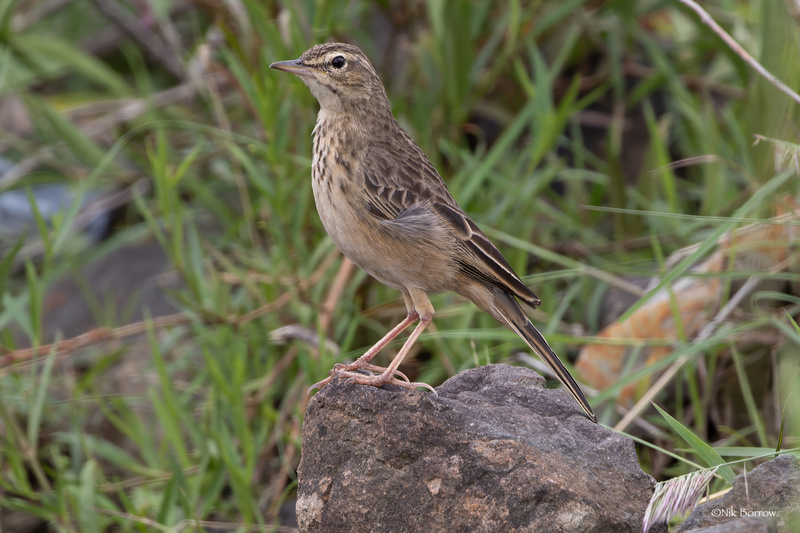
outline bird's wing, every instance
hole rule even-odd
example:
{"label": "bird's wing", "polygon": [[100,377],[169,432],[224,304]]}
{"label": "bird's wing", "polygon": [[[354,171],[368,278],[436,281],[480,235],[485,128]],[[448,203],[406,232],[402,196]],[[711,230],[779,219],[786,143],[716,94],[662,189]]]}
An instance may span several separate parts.
{"label": "bird's wing", "polygon": [[364,186],[360,200],[372,217],[393,225],[407,221],[414,224],[427,223],[441,223],[457,242],[449,243],[456,252],[455,261],[459,270],[465,275],[484,283],[491,284],[511,293],[533,308],[541,304],[540,300],[520,279],[496,247],[455,202],[441,177],[424,154],[408,137],[409,142],[389,147],[371,147],[366,155],[361,171]]}

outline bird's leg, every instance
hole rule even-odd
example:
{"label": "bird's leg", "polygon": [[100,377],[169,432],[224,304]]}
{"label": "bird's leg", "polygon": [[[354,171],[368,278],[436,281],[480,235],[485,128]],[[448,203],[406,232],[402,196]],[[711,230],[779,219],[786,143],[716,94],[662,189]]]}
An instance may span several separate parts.
{"label": "bird's leg", "polygon": [[[405,319],[391,330],[387,334],[365,353],[355,361],[349,364],[336,364],[330,372],[327,378],[311,386],[308,390],[309,393],[316,388],[320,389],[330,382],[333,378],[343,372],[349,372],[354,373],[358,370],[362,369],[382,373],[388,369],[370,364],[375,355],[410,325],[417,320],[419,315],[415,310],[411,310]],[[401,372],[395,371],[408,383],[408,378]]]}
{"label": "bird's leg", "polygon": [[340,372],[335,375],[347,378],[347,383],[356,383],[378,387],[386,383],[400,386],[411,389],[415,389],[418,387],[423,387],[427,388],[435,394],[437,393],[430,385],[419,382],[411,382],[398,380],[394,375],[402,361],[418,338],[424,330],[432,321],[432,314],[421,316],[420,321],[403,346],[391,363],[382,374],[370,376],[354,372]]}
{"label": "bird's leg", "polygon": [[417,311],[411,311],[403,321],[396,326],[372,347],[354,362],[350,364],[339,363],[334,366],[331,372],[335,373],[339,371],[346,370],[352,371],[353,370],[362,369],[383,372],[385,368],[369,364],[376,354],[410,325],[416,321],[419,317]]}
{"label": "bird's leg", "polygon": [[[398,371],[399,366],[421,334],[432,321],[434,310],[425,292],[419,289],[409,288],[403,294],[408,312],[408,316],[365,354],[353,363],[349,365],[335,365],[329,377],[312,386],[309,392],[315,388],[324,386],[336,377],[343,377],[347,379],[347,383],[357,383],[379,387],[386,383],[397,385],[411,389],[422,387],[427,388],[436,394],[435,390],[430,386],[424,383],[410,382],[404,374]],[[418,318],[421,320],[388,367],[384,369],[370,364],[369,362],[375,354]],[[381,373],[378,375],[368,375],[358,372],[360,368]],[[396,374],[401,376],[405,381],[395,378]]]}
{"label": "bird's leg", "polygon": [[347,378],[347,383],[357,383],[379,387],[383,384],[388,383],[411,389],[422,387],[427,388],[436,394],[435,390],[430,386],[424,383],[418,383],[399,380],[393,376],[398,373],[397,369],[416,341],[432,320],[434,312],[433,307],[424,291],[420,289],[409,288],[403,293],[410,315],[413,308],[419,316],[420,321],[396,356],[387,368],[380,375],[366,375],[356,372],[339,372],[335,375]]}

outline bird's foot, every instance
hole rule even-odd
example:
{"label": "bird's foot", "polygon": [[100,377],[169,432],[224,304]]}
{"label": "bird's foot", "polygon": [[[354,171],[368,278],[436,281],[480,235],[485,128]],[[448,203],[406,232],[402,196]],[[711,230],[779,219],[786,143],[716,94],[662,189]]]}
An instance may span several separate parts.
{"label": "bird's foot", "polygon": [[425,383],[419,382],[410,382],[406,377],[405,381],[399,380],[386,371],[378,375],[368,375],[356,372],[344,371],[340,371],[333,375],[336,376],[346,378],[346,384],[350,384],[355,383],[379,387],[385,384],[390,384],[414,390],[420,387],[428,388],[435,396],[437,394],[433,387]]}
{"label": "bird's foot", "polygon": [[[350,364],[339,363],[335,364],[328,374],[330,377],[341,372],[353,372],[359,370],[365,370],[373,373],[380,374],[386,373],[388,369],[386,367],[382,367],[365,362],[360,362],[360,359]],[[399,376],[407,382],[411,382],[405,374],[398,370],[394,370],[394,374]]]}
{"label": "bird's foot", "polygon": [[[338,363],[328,372],[328,377],[314,384],[308,389],[307,394],[309,394],[315,389],[321,389],[335,378],[344,374],[348,376],[353,375],[367,377],[375,377],[368,374],[363,374],[357,371],[362,370],[372,372],[382,375],[387,372],[387,368],[374,365],[360,359],[350,364]],[[391,378],[400,383],[410,383],[409,378],[402,372],[395,370],[394,374],[400,376],[404,381],[397,380],[396,378]]]}
{"label": "bird's foot", "polygon": [[[315,389],[321,389],[335,378],[340,377],[346,379],[346,384],[350,384],[355,383],[379,387],[385,384],[390,384],[414,390],[420,387],[426,388],[436,395],[436,391],[430,385],[420,382],[410,382],[406,375],[399,371],[395,370],[393,374],[389,374],[387,369],[369,364],[360,365],[355,369],[347,368],[353,365],[348,365],[338,364],[331,370],[330,374],[327,378],[316,383],[308,389],[308,395]],[[380,373],[375,375],[358,372],[357,370],[366,370]],[[395,375],[402,376],[402,380],[396,378]]]}

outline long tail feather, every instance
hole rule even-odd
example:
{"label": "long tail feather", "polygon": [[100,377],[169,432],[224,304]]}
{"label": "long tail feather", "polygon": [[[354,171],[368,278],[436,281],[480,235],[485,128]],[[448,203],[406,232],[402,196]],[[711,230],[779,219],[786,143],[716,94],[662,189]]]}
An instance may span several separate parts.
{"label": "long tail feather", "polygon": [[597,422],[596,416],[579,386],[540,333],[533,325],[522,310],[514,296],[503,291],[497,290],[495,296],[495,306],[494,311],[502,318],[506,325],[521,337],[525,342],[553,371],[583,409],[592,421]]}

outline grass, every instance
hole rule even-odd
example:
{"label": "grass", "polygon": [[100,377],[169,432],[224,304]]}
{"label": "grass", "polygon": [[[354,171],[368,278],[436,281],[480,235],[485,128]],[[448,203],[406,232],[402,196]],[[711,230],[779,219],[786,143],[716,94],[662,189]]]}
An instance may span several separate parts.
{"label": "grass", "polygon": [[[336,362],[357,356],[405,313],[398,293],[345,266],[318,221],[310,190],[311,133],[317,106],[301,82],[268,69],[271,61],[296,57],[312,44],[332,38],[355,42],[375,61],[398,118],[439,169],[456,199],[491,236],[545,304],[531,315],[559,353],[571,359],[599,331],[616,288],[658,273],[661,281],[646,296],[688,274],[726,232],[774,215],[779,194],[798,195],[796,174],[775,167],[776,146],[796,160],[798,107],[753,72],[690,12],[676,3],[432,2],[411,7],[401,2],[241,2],[239,12],[223,7],[145,3],[122,17],[162,45],[156,55],[101,15],[94,2],[77,0],[35,8],[11,1],[0,5],[0,98],[17,106],[25,119],[0,131],[0,155],[18,166],[0,178],[0,192],[23,188],[35,200],[37,183],[67,184],[75,201],[52,218],[35,202],[28,234],[0,242],[0,519],[23,519],[55,531],[199,531],[215,527],[265,531],[279,523],[279,509],[294,495],[306,390]],[[691,435],[722,453],[734,473],[751,468],[766,449],[798,447],[800,408],[791,392],[798,378],[798,274],[760,265],[716,274],[731,291],[750,277],[768,282],[704,339],[679,339],[657,364],[630,368],[592,400],[606,425],[622,418],[612,402],[624,387],[646,377],[642,392],[677,360],[685,364],[655,399],[672,421],[649,409],[627,430],[639,439],[641,466],[662,481],[691,472],[704,460],[681,436]],[[522,342],[472,306],[446,293],[434,297],[435,327],[423,336],[410,376],[436,385],[466,367],[513,359]],[[51,319],[60,281],[133,247],[160,249],[169,266],[159,278],[174,314],[155,316],[142,288],[120,300],[91,290],[96,279],[85,279],[77,296],[87,302],[94,328],[87,337],[65,336]],[[798,86],[798,28],[779,3],[738,1],[704,6],[763,65],[793,88]],[[87,237],[84,200],[95,190],[113,211],[113,225],[100,244]],[[289,324],[303,333],[278,343],[272,333]],[[667,263],[670,253],[697,244],[682,262]],[[629,341],[632,349],[663,344],[661,339]],[[177,85],[194,97],[176,97]],[[179,64],[181,80],[166,65]],[[754,134],[774,140],[754,144]]]}

